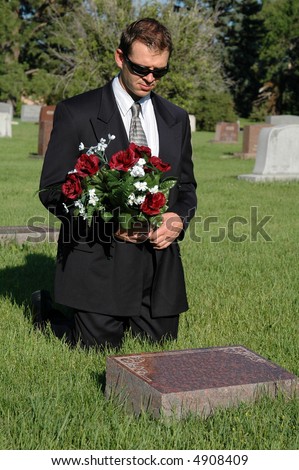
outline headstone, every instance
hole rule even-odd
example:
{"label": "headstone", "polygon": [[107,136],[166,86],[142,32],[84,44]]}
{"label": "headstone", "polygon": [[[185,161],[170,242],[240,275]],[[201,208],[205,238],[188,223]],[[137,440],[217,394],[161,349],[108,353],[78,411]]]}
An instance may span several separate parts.
{"label": "headstone", "polygon": [[255,124],[253,125],[248,125],[244,126],[243,133],[243,143],[242,152],[240,156],[245,159],[250,158],[255,158],[256,156],[258,142],[258,138],[261,130],[265,127],[271,127],[271,124]]}
{"label": "headstone", "polygon": [[59,229],[50,227],[42,226],[0,226],[0,243],[4,244],[8,242],[14,242],[21,245],[26,242],[33,243],[40,243],[45,241],[50,242],[57,242],[59,234]]}
{"label": "headstone", "polygon": [[229,346],[153,353],[132,354],[123,356],[108,356],[106,360],[106,397],[116,399],[125,404],[128,410],[138,414],[143,411],[147,411],[155,417],[166,416],[185,417],[190,413],[206,417],[219,407],[224,408],[237,405],[241,402],[252,402],[260,395],[266,393],[275,398],[278,388],[289,396],[299,392],[299,378],[243,346]]}
{"label": "headstone", "polygon": [[10,103],[0,102],[0,112],[3,113],[8,113],[10,116],[12,121],[13,117],[13,105]]}
{"label": "headstone", "polygon": [[273,125],[284,125],[299,124],[299,116],[293,115],[274,115],[272,116],[266,116],[265,121],[267,123]]}
{"label": "headstone", "polygon": [[11,137],[12,135],[12,123],[11,116],[9,113],[5,112],[0,112],[0,137]]}
{"label": "headstone", "polygon": [[23,104],[21,108],[21,121],[26,122],[31,122],[38,123],[41,109],[41,105],[27,105]]}
{"label": "headstone", "polygon": [[196,119],[195,115],[189,115],[190,124],[191,128],[191,132],[195,132],[196,130]]}
{"label": "headstone", "polygon": [[43,106],[41,109],[39,122],[39,126],[38,149],[38,155],[44,156],[46,152],[50,137],[53,126],[53,119],[55,108],[55,106]]}
{"label": "headstone", "polygon": [[239,175],[237,179],[241,179],[255,182],[278,181],[286,181],[299,180],[299,123],[298,125],[276,126],[262,129],[259,136],[255,167],[252,174]]}
{"label": "headstone", "polygon": [[218,142],[221,143],[238,143],[238,136],[239,128],[238,123],[222,122],[220,122],[216,124],[215,139],[212,141],[216,143]]}

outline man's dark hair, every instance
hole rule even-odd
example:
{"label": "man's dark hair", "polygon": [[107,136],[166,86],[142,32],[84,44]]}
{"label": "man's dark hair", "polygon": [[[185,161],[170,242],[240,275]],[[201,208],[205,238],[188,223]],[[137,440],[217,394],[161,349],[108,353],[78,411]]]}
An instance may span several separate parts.
{"label": "man's dark hair", "polygon": [[157,20],[150,18],[145,18],[134,22],[127,27],[123,32],[121,36],[119,47],[126,56],[130,53],[133,42],[137,40],[141,42],[151,49],[157,49],[160,51],[168,50],[170,56],[173,48],[172,43],[171,35],[168,29]]}

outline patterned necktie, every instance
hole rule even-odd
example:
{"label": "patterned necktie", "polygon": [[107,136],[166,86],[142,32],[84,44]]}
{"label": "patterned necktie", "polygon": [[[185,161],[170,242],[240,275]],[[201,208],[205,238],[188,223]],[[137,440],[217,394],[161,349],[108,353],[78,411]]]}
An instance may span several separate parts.
{"label": "patterned necktie", "polygon": [[147,146],[147,141],[146,136],[142,127],[141,121],[139,115],[141,108],[141,106],[139,102],[135,102],[132,106],[131,108],[132,112],[132,116],[129,133],[129,141],[141,146]]}

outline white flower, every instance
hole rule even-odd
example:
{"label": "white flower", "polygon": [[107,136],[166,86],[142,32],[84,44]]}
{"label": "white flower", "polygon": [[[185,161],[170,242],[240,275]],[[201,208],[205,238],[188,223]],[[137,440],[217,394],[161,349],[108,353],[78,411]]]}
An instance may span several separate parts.
{"label": "white flower", "polygon": [[146,160],[142,158],[139,158],[138,162],[135,164],[139,166],[144,166],[146,164]]}
{"label": "white flower", "polygon": [[74,204],[79,210],[79,214],[83,217],[84,221],[87,217],[87,214],[85,210],[84,206],[80,200],[78,200],[74,202]]}
{"label": "white flower", "polygon": [[131,193],[128,198],[127,204],[131,206],[134,204],[135,197],[134,193]]}
{"label": "white flower", "polygon": [[96,196],[95,191],[95,189],[91,189],[88,191],[89,195],[89,204],[95,206],[96,204],[99,200],[100,199]]}
{"label": "white flower", "polygon": [[85,150],[84,149],[85,147],[83,143],[81,142],[79,145],[79,151]]}
{"label": "white flower", "polygon": [[137,164],[136,164],[129,170],[130,174],[134,177],[141,177],[145,175],[145,172],[142,166],[140,166]]}
{"label": "white flower", "polygon": [[140,191],[147,191],[148,187],[147,186],[147,182],[143,182],[137,181],[139,182],[134,183],[134,186]]}
{"label": "white flower", "polygon": [[128,198],[127,204],[131,206],[134,205],[139,205],[143,203],[145,199],[146,196],[145,195],[141,195],[137,196],[133,193],[131,193]]}
{"label": "white flower", "polygon": [[153,186],[155,187],[149,188],[149,192],[152,194],[156,193],[160,190],[159,189],[158,185]]}
{"label": "white flower", "polygon": [[115,135],[112,134],[108,134],[108,137],[110,141],[115,139],[116,138]]}
{"label": "white flower", "polygon": [[69,210],[66,204],[64,203],[62,203],[63,206],[66,213],[69,213]]}
{"label": "white flower", "polygon": [[138,205],[142,204],[144,201],[146,196],[144,195],[140,195],[136,197],[135,200],[135,204]]}
{"label": "white flower", "polygon": [[97,146],[97,151],[102,152],[100,151],[105,151],[106,147],[107,149],[106,139],[101,138],[101,139]]}

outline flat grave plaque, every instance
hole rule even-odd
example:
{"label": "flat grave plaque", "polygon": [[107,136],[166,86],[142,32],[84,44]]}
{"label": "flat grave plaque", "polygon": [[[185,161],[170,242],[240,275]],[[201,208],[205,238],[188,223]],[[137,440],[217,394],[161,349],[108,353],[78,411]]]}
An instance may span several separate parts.
{"label": "flat grave plaque", "polygon": [[53,242],[57,242],[59,234],[59,230],[55,227],[37,226],[0,226],[0,243],[3,244],[13,241],[18,244],[28,243]]}
{"label": "flat grave plaque", "polygon": [[254,401],[262,392],[275,397],[279,389],[289,395],[299,392],[299,381],[298,377],[250,350],[242,346],[228,346],[153,353],[132,354],[123,356],[108,356],[106,366],[106,388],[105,393],[107,398],[115,398],[125,403],[128,409],[138,415],[142,410],[147,411],[155,417],[172,415],[178,418],[182,418],[190,413],[206,417],[210,415],[215,408],[235,406],[241,402],[247,402]]}

